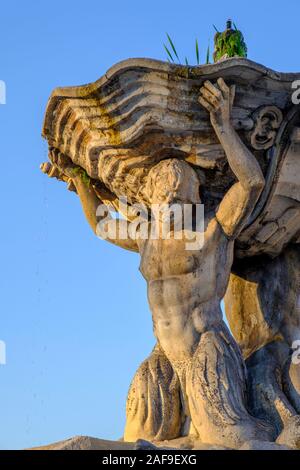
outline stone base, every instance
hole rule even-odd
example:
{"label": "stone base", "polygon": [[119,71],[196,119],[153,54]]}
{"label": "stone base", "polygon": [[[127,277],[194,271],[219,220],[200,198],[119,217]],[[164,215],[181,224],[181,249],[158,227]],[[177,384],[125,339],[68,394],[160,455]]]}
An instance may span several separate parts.
{"label": "stone base", "polygon": [[[132,443],[120,441],[114,441],[106,440],[85,436],[75,436],[75,437],[44,446],[32,448],[29,450],[113,450],[155,450],[159,449],[172,450],[233,450],[231,449],[202,443],[194,440],[189,437],[180,438],[170,441],[156,442],[153,444],[147,441],[140,440],[135,443]],[[243,444],[243,446],[238,450],[290,450],[290,448],[279,444],[268,442],[250,441]]]}

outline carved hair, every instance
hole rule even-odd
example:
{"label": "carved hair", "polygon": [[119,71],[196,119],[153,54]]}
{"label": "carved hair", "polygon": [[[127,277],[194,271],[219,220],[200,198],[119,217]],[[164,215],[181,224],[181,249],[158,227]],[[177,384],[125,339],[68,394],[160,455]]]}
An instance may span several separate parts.
{"label": "carved hair", "polygon": [[151,168],[147,176],[145,184],[142,191],[147,201],[151,203],[152,196],[155,190],[156,194],[161,202],[171,202],[176,194],[178,189],[184,180],[188,179],[191,185],[196,184],[199,186],[199,180],[197,174],[187,162],[174,158],[163,160]]}

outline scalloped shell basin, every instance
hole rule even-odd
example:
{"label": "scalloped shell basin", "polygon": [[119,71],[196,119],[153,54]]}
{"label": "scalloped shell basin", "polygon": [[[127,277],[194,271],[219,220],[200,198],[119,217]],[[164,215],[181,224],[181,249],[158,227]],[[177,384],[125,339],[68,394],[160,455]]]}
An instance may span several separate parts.
{"label": "scalloped shell basin", "polygon": [[299,106],[292,103],[293,83],[300,79],[300,73],[279,73],[244,58],[232,58],[210,65],[187,67],[149,59],[129,59],[116,64],[101,78],[95,82],[83,86],[59,88],[54,90],[48,101],[43,129],[43,134],[49,145],[70,157],[74,163],[84,168],[93,179],[101,181],[111,192],[118,196],[126,194],[130,202],[136,202],[138,189],[143,185],[150,168],[163,158],[183,158],[207,175],[207,190],[223,195],[233,181],[233,176],[226,163],[226,157],[212,129],[207,111],[198,102],[199,89],[205,80],[213,81],[222,76],[227,83],[236,85],[236,96],[232,113],[232,122],[242,139],[249,145],[248,138],[254,125],[253,116],[256,110],[263,106],[276,106],[282,111],[284,118],[275,147],[264,154],[265,163],[264,168],[267,184],[248,227],[242,232],[236,252],[238,256],[250,256],[264,252],[275,257],[288,242],[298,242],[300,221],[299,205],[300,199],[299,177],[300,171],[300,134],[298,130]]}

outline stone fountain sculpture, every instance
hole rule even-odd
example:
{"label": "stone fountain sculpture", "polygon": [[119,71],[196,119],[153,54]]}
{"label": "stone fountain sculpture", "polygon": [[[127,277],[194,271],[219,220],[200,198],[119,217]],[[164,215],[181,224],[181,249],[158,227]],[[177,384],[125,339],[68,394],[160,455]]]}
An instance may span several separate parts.
{"label": "stone fountain sculpture", "polygon": [[[281,74],[244,58],[230,58],[211,65],[185,67],[147,59],[126,60],[113,67],[99,80],[89,85],[55,89],[49,100],[42,134],[48,140],[50,162],[42,164],[42,170],[50,176],[66,182],[78,195],[88,222],[97,235],[126,249],[139,252],[141,257],[140,270],[148,285],[148,297],[157,345],[135,374],[128,395],[125,440],[132,441],[142,438],[154,442],[190,435],[206,443],[235,448],[250,440],[274,441],[300,448],[300,368],[290,359],[293,342],[300,338],[300,253],[300,119],[299,106],[292,103],[293,85],[300,78],[300,74]],[[169,207],[174,202],[180,207],[205,204],[201,246],[186,250],[186,241],[197,235],[198,226],[194,222],[188,227],[171,225],[168,240],[162,237],[163,216],[157,217],[158,237],[141,236],[141,225],[135,225],[135,237],[128,228],[136,216],[135,205],[139,204],[144,210],[144,233],[150,234],[154,218],[151,209],[154,203]],[[223,320],[220,303],[224,296],[227,316],[233,337]],[[111,211],[121,212],[126,218],[117,219],[108,217]],[[113,236],[109,230],[112,219],[118,230]],[[100,204],[107,212],[97,210]]]}

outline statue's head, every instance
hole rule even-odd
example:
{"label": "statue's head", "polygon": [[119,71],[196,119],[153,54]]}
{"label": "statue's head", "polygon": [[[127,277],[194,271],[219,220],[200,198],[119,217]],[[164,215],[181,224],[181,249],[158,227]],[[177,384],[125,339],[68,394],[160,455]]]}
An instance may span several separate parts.
{"label": "statue's head", "polygon": [[197,174],[193,168],[185,161],[175,158],[172,158],[161,161],[151,169],[147,177],[146,190],[147,197],[151,204],[168,204],[170,205],[175,203],[184,204],[200,204],[200,199],[199,190],[200,186]]}

